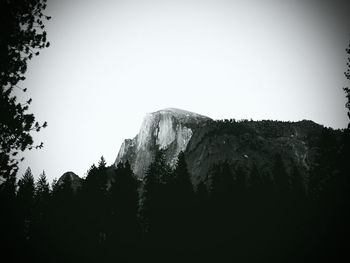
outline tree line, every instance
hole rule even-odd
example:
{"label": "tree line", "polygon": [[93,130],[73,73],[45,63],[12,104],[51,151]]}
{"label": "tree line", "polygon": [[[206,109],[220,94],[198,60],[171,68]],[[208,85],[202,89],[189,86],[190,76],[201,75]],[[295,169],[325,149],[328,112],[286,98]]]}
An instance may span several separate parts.
{"label": "tree line", "polygon": [[348,230],[349,194],[349,184],[347,160],[349,136],[345,131],[340,139],[330,129],[324,128],[319,140],[315,163],[306,175],[297,165],[287,166],[282,155],[277,154],[272,162],[271,171],[262,170],[254,163],[248,168],[238,163],[231,165],[227,162],[221,162],[212,166],[207,175],[199,184],[193,185],[187,167],[185,154],[181,152],[173,169],[166,163],[163,149],[157,151],[153,163],[148,167],[142,180],[135,177],[128,162],[119,164],[116,168],[107,167],[103,158],[89,169],[86,177],[73,187],[72,177],[66,176],[49,184],[44,173],[35,181],[29,168],[18,182],[6,182],[2,184],[2,197],[7,207],[1,219],[1,236],[7,252],[19,258],[23,256],[41,261],[79,261],[83,259],[97,261],[116,259],[142,259],[147,255],[153,257],[164,250],[173,255],[190,254],[206,258],[204,251],[213,251],[211,255],[224,256],[252,261],[267,258],[281,260],[302,259],[315,260],[327,256],[334,258],[342,254],[345,248],[344,239]]}

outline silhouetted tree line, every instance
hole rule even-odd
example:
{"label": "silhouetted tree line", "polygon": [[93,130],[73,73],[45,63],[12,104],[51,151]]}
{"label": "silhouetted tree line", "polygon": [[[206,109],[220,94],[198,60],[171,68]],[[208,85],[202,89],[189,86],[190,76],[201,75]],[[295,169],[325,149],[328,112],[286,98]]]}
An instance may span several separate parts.
{"label": "silhouetted tree line", "polygon": [[136,178],[128,162],[119,164],[115,169],[108,168],[102,156],[97,166],[92,165],[85,179],[76,187],[72,187],[72,177],[66,176],[49,186],[44,171],[35,182],[29,167],[14,188],[2,189],[2,193],[12,197],[12,214],[3,215],[3,221],[7,218],[5,229],[7,240],[2,239],[13,259],[29,258],[44,262],[80,261],[136,260],[140,260],[165,252],[172,256],[190,254],[202,260],[214,255],[251,261],[266,259],[281,261],[316,261],[326,257],[333,259],[345,254],[349,229],[349,185],[347,157],[349,152],[349,132],[343,132],[341,137],[331,129],[324,128],[319,140],[316,161],[307,174],[299,170],[298,164],[287,166],[282,155],[277,154],[272,162],[270,173],[259,168],[253,160],[250,167],[244,166],[237,161],[234,165],[224,162],[213,165],[205,178],[198,184],[194,186],[187,168],[185,154],[180,152],[176,166],[172,168],[166,163],[163,150],[157,151],[154,161],[147,170],[142,180]]}
{"label": "silhouetted tree line", "polygon": [[[296,129],[304,133],[310,137],[314,136],[318,137],[319,129],[319,125],[313,122],[308,120],[304,120],[297,122],[285,121],[265,120],[257,121],[242,119],[243,120],[227,119],[221,120],[208,120],[207,123],[210,130],[205,134],[212,135],[210,134],[220,135],[224,134],[233,135],[239,136],[243,134],[247,134],[254,138],[258,136],[261,136],[265,138],[276,138],[286,136],[296,136]],[[313,138],[307,138],[311,140]]]}

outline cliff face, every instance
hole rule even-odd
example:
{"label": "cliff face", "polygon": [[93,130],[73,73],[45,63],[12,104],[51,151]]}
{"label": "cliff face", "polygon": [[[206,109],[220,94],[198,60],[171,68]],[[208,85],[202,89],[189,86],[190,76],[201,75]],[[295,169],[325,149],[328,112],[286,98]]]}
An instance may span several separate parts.
{"label": "cliff face", "polygon": [[210,122],[204,127],[194,133],[185,151],[189,171],[195,184],[204,179],[213,164],[226,161],[232,168],[237,165],[249,170],[253,164],[257,165],[262,173],[271,171],[274,160],[277,154],[281,155],[288,170],[296,164],[302,173],[307,171],[313,163],[316,147],[316,143],[321,133],[323,127],[311,121],[290,122],[272,121],[246,121],[240,122],[216,121]]}
{"label": "cliff face", "polygon": [[121,147],[114,165],[128,160],[134,172],[138,177],[142,178],[146,169],[154,159],[156,149],[164,149],[167,162],[173,167],[176,163],[177,157],[180,151],[184,151],[189,171],[195,184],[202,180],[207,174],[213,164],[226,161],[233,168],[236,164],[250,169],[253,163],[257,165],[262,172],[269,172],[276,154],[281,154],[288,169],[293,165],[297,165],[301,171],[307,171],[314,157],[314,142],[322,132],[322,126],[310,121],[292,122],[270,121],[214,121],[207,117],[197,114],[177,109],[164,109],[147,115],[144,119],[140,131],[135,138],[125,140]]}
{"label": "cliff face", "polygon": [[142,123],[139,133],[132,139],[128,139],[123,142],[115,162],[115,166],[120,162],[124,162],[128,160],[134,172],[137,176],[143,178],[145,170],[150,164],[153,161],[156,149],[165,149],[167,162],[172,166],[176,163],[177,157],[180,151],[185,151],[194,131],[204,126],[206,122],[210,120],[210,118],[194,113],[182,110],[171,108],[170,108],[147,114]]}

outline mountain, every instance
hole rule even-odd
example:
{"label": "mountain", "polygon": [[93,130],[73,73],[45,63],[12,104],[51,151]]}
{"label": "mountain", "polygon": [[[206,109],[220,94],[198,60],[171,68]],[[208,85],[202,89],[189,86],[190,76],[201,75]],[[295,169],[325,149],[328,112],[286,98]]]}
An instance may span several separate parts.
{"label": "mountain", "polygon": [[265,121],[247,121],[224,120],[210,122],[204,127],[195,132],[187,146],[185,153],[189,171],[195,184],[204,179],[211,167],[217,163],[227,162],[233,170],[237,166],[244,168],[249,172],[254,164],[258,167],[261,174],[267,174],[272,172],[272,168],[277,155],[281,155],[287,170],[291,170],[294,164],[305,176],[314,162],[319,139],[324,127],[311,121],[304,120],[297,122],[288,122],[264,120]]}
{"label": "mountain", "polygon": [[122,144],[115,162],[115,166],[120,162],[129,161],[134,172],[137,176],[142,178],[146,169],[153,160],[156,148],[166,150],[166,158],[168,163],[173,166],[176,162],[177,156],[181,151],[185,151],[188,144],[196,130],[204,126],[207,121],[212,120],[205,116],[188,111],[172,108],[168,108],[159,111],[147,114],[144,119],[139,132],[133,139],[126,139]]}
{"label": "mountain", "polygon": [[70,183],[73,190],[75,191],[82,186],[82,183],[83,179],[81,178],[73,172],[70,171],[65,173],[58,179],[57,184],[59,186],[60,186],[64,184],[64,182],[68,182]]}
{"label": "mountain", "polygon": [[241,121],[229,120],[215,121],[208,117],[195,113],[173,108],[170,108],[147,114],[143,121],[139,133],[132,139],[128,139],[123,142],[115,162],[115,166],[120,162],[129,162],[134,172],[139,178],[143,177],[146,169],[153,160],[157,149],[165,149],[166,160],[172,167],[176,164],[177,156],[181,150],[185,152],[188,168],[194,183],[201,181],[207,174],[213,164],[226,161],[232,168],[239,165],[249,169],[254,162],[263,172],[271,169],[273,159],[278,154],[282,155],[288,169],[294,163],[303,171],[307,171],[314,158],[316,142],[321,133],[323,126],[307,120],[296,122],[266,121],[251,121],[245,120]]}

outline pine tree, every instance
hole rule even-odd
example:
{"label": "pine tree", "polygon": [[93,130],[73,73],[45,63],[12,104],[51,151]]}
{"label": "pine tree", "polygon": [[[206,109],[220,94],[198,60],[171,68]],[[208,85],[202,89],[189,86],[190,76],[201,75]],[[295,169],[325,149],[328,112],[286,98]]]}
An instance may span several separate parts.
{"label": "pine tree", "polygon": [[106,167],[106,162],[104,157],[102,156],[101,155],[100,161],[98,163],[98,169],[105,169]]}
{"label": "pine tree", "polygon": [[[50,212],[50,191],[49,184],[47,181],[45,171],[40,175],[35,185],[34,203],[34,207],[33,226],[34,232],[33,234],[34,238],[35,246],[48,247],[48,240],[50,239],[49,230],[49,226],[50,220],[49,216]],[[42,258],[46,258],[48,261],[48,254],[46,250],[44,250],[39,253],[37,250],[36,253]]]}
{"label": "pine tree", "polygon": [[52,198],[50,212],[50,230],[51,228],[50,236],[54,237],[53,240],[49,240],[53,243],[51,245],[55,250],[51,253],[62,255],[62,257],[66,257],[74,252],[76,246],[82,239],[77,234],[80,224],[78,213],[80,209],[77,205],[77,196],[73,189],[72,184],[72,179],[69,174],[57,182],[56,190],[52,194]]}
{"label": "pine tree", "polygon": [[17,203],[18,213],[21,226],[20,230],[22,233],[22,238],[25,240],[30,240],[32,237],[33,210],[34,202],[34,197],[35,189],[34,178],[29,167],[28,167],[25,173],[18,183],[18,190],[16,199]]}
{"label": "pine tree", "polygon": [[50,193],[50,189],[49,184],[47,181],[45,171],[43,171],[42,175],[41,173],[36,183],[35,188],[35,198],[37,203],[45,203],[48,201]]}
{"label": "pine tree", "polygon": [[35,188],[35,194],[34,198],[35,206],[35,211],[37,219],[39,225],[43,223],[46,219],[49,207],[50,197],[50,191],[49,184],[47,181],[45,171],[43,171],[43,172],[39,177],[36,183]]}
{"label": "pine tree", "polygon": [[192,244],[191,238],[193,230],[191,226],[194,222],[194,191],[189,172],[188,171],[184,152],[179,152],[178,158],[176,166],[172,175],[172,179],[167,183],[167,198],[168,206],[166,212],[168,216],[167,220],[168,224],[167,229],[172,243],[177,246],[181,245],[186,246]]}
{"label": "pine tree", "polygon": [[162,150],[157,150],[155,157],[154,162],[150,164],[146,172],[143,182],[141,193],[139,209],[139,215],[143,231],[151,239],[150,244],[154,246],[154,241],[158,240],[160,235],[165,234],[164,229],[165,220],[163,220],[164,212],[167,208],[167,202],[169,195],[168,195],[166,183],[171,177],[171,170],[165,160],[165,152]]}
{"label": "pine tree", "polygon": [[188,208],[192,205],[194,196],[194,192],[193,187],[191,180],[190,175],[187,168],[187,162],[186,164],[185,154],[181,151],[178,156],[178,159],[176,167],[173,174],[173,178],[172,182],[174,190],[174,193],[176,201],[176,206],[179,208]]}
{"label": "pine tree", "polygon": [[51,189],[53,194],[56,193],[56,192],[58,188],[57,182],[58,182],[57,178],[54,178],[52,181],[51,185]]}
{"label": "pine tree", "polygon": [[105,220],[107,217],[108,211],[108,207],[107,188],[106,181],[107,177],[106,172],[105,162],[103,157],[101,157],[98,167],[93,164],[88,171],[87,176],[83,183],[81,191],[81,202],[82,218],[84,218],[84,221],[82,225],[86,237],[85,240],[90,248],[103,246],[106,240],[106,230],[107,226]]}
{"label": "pine tree", "polygon": [[139,209],[139,215],[141,222],[143,231],[147,234],[152,233],[153,229],[155,219],[154,219],[157,208],[157,198],[159,198],[160,181],[158,177],[157,170],[155,164],[151,163],[147,170],[143,179],[143,184],[141,194]]}
{"label": "pine tree", "polygon": [[115,172],[115,180],[112,184],[110,191],[110,197],[111,211],[112,219],[110,228],[114,230],[113,233],[114,236],[112,242],[116,241],[116,240],[125,245],[131,245],[137,241],[138,226],[137,221],[138,193],[138,186],[137,181],[134,175],[128,162],[125,163],[119,163]]}

